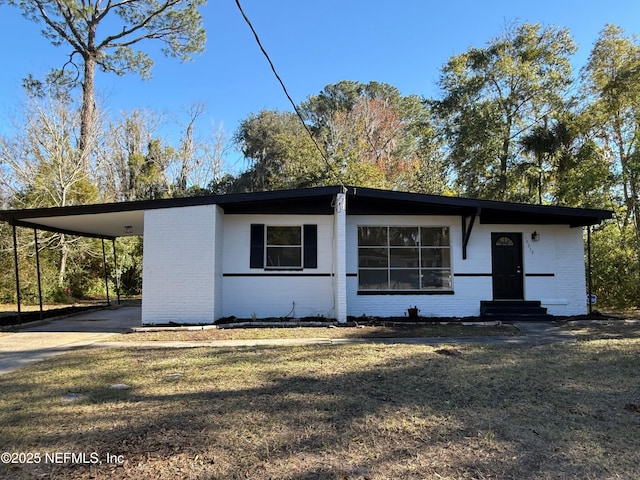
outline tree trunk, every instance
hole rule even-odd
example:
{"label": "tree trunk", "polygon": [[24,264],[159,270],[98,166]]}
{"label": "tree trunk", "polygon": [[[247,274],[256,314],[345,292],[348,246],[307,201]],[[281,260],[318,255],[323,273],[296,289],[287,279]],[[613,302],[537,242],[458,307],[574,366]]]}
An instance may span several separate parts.
{"label": "tree trunk", "polygon": [[[506,200],[507,188],[507,179],[508,161],[510,144],[510,140],[508,136],[503,141],[502,151],[500,155],[500,168],[498,190],[499,188],[499,196],[501,200]],[[510,131],[510,128],[507,130]]]}
{"label": "tree trunk", "polygon": [[90,172],[90,156],[91,138],[93,134],[93,128],[95,113],[95,83],[94,85],[96,63],[94,57],[89,53],[84,56],[84,82],[82,86],[82,94],[81,119],[79,146],[80,158],[86,173]]}

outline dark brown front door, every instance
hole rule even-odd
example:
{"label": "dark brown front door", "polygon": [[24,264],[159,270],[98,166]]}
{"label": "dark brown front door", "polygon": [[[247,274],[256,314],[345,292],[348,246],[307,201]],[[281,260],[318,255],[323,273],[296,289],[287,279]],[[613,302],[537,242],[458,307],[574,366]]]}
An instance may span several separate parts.
{"label": "dark brown front door", "polygon": [[523,300],[522,233],[492,233],[491,237],[492,243],[492,264],[493,294],[494,300]]}

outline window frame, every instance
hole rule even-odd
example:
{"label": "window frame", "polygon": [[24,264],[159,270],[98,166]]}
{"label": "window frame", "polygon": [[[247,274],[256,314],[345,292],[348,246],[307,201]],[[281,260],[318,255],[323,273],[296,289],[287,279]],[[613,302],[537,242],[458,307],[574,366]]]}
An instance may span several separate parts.
{"label": "window frame", "polygon": [[[304,230],[303,225],[290,225],[264,224],[264,270],[302,270],[304,267]],[[269,244],[269,229],[275,229],[280,228],[298,229],[299,233],[299,244]],[[283,265],[269,265],[270,258],[269,253],[269,249],[295,249],[299,252],[298,256],[299,260],[299,264]]]}
{"label": "window frame", "polygon": [[[250,244],[249,251],[249,268],[253,270],[257,269],[270,272],[277,271],[299,271],[307,269],[318,269],[318,224],[277,224],[251,223],[250,227],[249,240]],[[267,227],[292,227],[301,229],[300,248],[300,264],[294,266],[272,265],[268,265],[267,246]],[[270,243],[269,247],[282,247],[287,245],[271,245]],[[298,245],[290,245],[293,247],[298,247]]]}
{"label": "window frame", "polygon": [[[447,225],[357,225],[357,294],[371,295],[380,294],[453,294],[453,274],[451,236],[451,227]],[[363,288],[361,281],[364,272],[371,272],[372,278],[379,277],[381,272],[386,272],[386,288]],[[362,228],[375,229],[384,229],[386,240],[386,245],[375,243],[375,237],[381,238],[381,232],[373,233],[374,242],[365,242],[361,245],[361,232]],[[447,242],[443,245],[422,243],[432,234],[427,236],[423,232],[429,230],[442,231],[446,229]],[[430,271],[442,280],[443,287],[433,287],[424,283],[425,277]],[[426,253],[431,250],[440,252],[434,257],[439,257],[439,265],[426,266]],[[369,257],[373,263],[380,262],[380,266],[363,264],[363,254],[367,249],[376,254]],[[402,283],[403,279],[409,284],[406,288],[393,288],[394,281],[398,284]],[[386,252],[386,259],[379,254]],[[418,235],[411,235],[412,229]],[[415,253],[407,255],[412,249]]]}

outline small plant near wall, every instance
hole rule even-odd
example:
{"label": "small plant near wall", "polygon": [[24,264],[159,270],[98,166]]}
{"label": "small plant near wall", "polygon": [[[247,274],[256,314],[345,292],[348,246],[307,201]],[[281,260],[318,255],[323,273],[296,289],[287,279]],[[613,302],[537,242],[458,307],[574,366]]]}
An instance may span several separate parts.
{"label": "small plant near wall", "polygon": [[412,307],[409,307],[407,310],[408,317],[412,319],[417,319],[419,316],[420,309],[416,306]]}

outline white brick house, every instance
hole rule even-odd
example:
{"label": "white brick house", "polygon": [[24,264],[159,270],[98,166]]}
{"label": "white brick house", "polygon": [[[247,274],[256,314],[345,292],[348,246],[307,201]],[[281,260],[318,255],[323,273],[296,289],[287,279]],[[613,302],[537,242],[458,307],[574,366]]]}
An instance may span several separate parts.
{"label": "white brick house", "polygon": [[364,316],[401,317],[414,305],[423,317],[461,317],[481,315],[481,302],[495,306],[534,301],[551,315],[573,315],[587,313],[583,228],[611,217],[611,211],[517,204],[340,186],[293,190],[59,208],[0,212],[0,219],[13,225],[106,238],[133,235],[144,236],[142,324],[208,324],[224,317],[250,318],[323,317],[345,322],[347,318]]}

